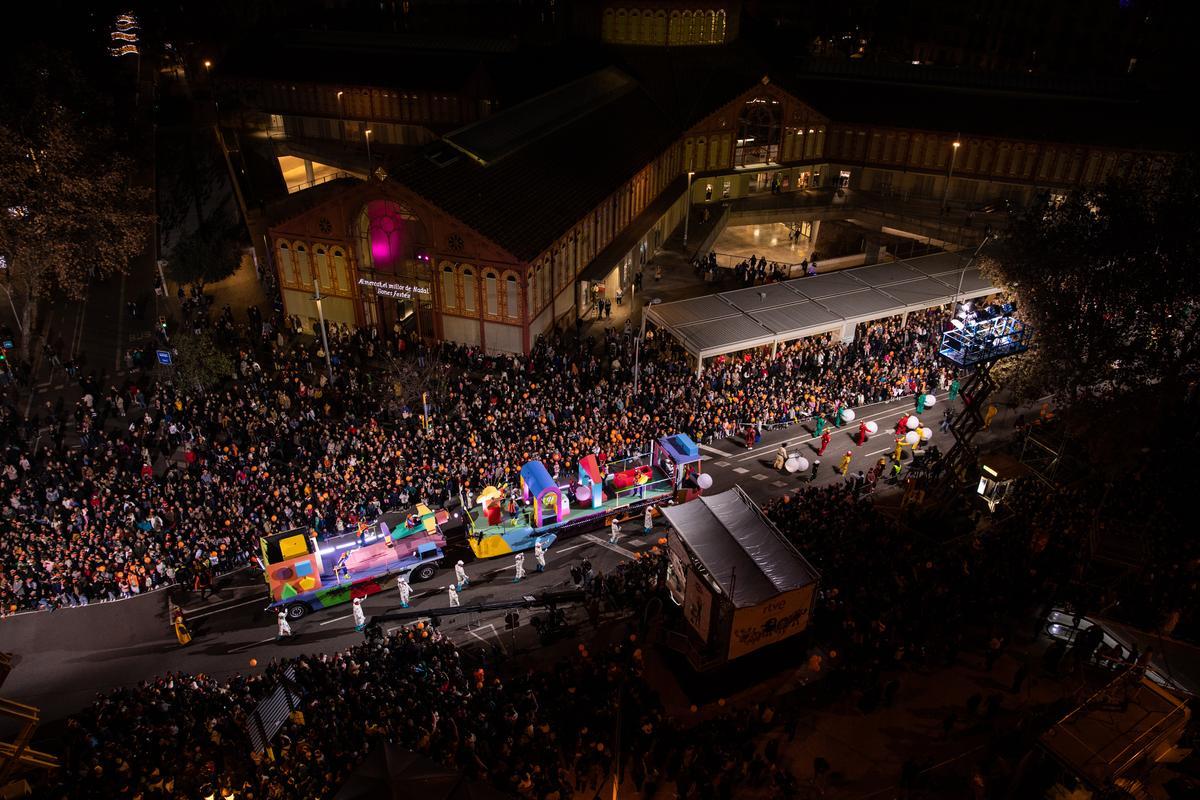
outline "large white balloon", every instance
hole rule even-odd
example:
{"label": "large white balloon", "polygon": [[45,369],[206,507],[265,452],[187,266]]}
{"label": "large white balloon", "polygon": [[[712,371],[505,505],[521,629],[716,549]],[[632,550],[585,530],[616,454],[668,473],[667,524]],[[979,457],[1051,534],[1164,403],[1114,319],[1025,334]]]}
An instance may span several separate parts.
{"label": "large white balloon", "polygon": [[800,468],[798,459],[793,457],[786,460],[784,466],[785,470],[789,473],[796,473]]}
{"label": "large white balloon", "polygon": [[925,406],[928,408],[935,406],[937,402],[937,399],[935,395],[931,393],[925,395]]}
{"label": "large white balloon", "polygon": [[850,422],[854,420],[856,415],[853,409],[846,408],[842,410],[841,414],[843,421]]}
{"label": "large white balloon", "polygon": [[920,440],[920,434],[915,431],[909,431],[905,436],[905,442],[910,445],[916,445]]}
{"label": "large white balloon", "polygon": [[922,441],[926,441],[930,439],[933,432],[930,428],[926,427],[921,427],[918,432]]}
{"label": "large white balloon", "polygon": [[712,476],[708,474],[702,474],[697,477],[697,484],[700,489],[707,489],[711,487],[713,482]]}
{"label": "large white balloon", "polygon": [[910,415],[906,421],[906,426],[909,431],[917,429],[920,425],[920,420],[914,415]]}
{"label": "large white balloon", "polygon": [[807,471],[810,467],[810,463],[806,458],[802,457],[797,457],[796,459],[798,467],[798,471]]}
{"label": "large white balloon", "polygon": [[878,430],[878,424],[874,421],[869,421],[865,423],[868,434],[874,435]]}

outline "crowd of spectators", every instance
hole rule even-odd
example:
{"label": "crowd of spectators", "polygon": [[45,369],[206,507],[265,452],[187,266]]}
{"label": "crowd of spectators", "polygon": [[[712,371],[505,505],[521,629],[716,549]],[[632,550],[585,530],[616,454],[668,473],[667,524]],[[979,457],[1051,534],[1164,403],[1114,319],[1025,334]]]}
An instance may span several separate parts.
{"label": "crowd of spectators", "polygon": [[[76,374],[81,395],[72,408],[48,402],[24,420],[10,404],[0,407],[0,613],[75,605],[127,597],[176,581],[197,584],[250,558],[262,532],[309,525],[322,535],[417,501],[442,506],[488,484],[513,484],[524,461],[539,457],[557,474],[566,473],[588,452],[616,456],[642,452],[660,435],[685,431],[701,442],[724,437],[751,424],[783,423],[920,390],[944,389],[949,379],[933,347],[945,309],[864,326],[853,344],[817,336],[768,354],[718,359],[697,379],[684,354],[668,337],[650,335],[637,354],[631,329],[608,329],[601,341],[544,335],[528,357],[495,355],[455,344],[430,348],[414,338],[330,325],[329,344],[339,382],[329,387],[321,348],[292,317],[265,318],[254,308],[240,324],[228,308],[209,316],[204,303],[189,307],[189,319],[231,355],[236,374],[207,392],[184,391],[138,365],[154,360],[129,354],[126,375],[113,382],[84,369]],[[386,359],[438,377],[429,387],[430,419],[417,397],[398,397],[381,377]],[[635,393],[634,361],[641,367]]]}
{"label": "crowd of spectators", "polygon": [[[647,799],[672,785],[680,797],[731,798],[747,785],[785,792],[796,784],[796,776],[755,749],[754,736],[783,719],[768,705],[732,710],[698,725],[668,717],[655,690],[644,680],[641,636],[630,626],[614,643],[590,653],[584,645],[543,671],[496,663],[490,651],[461,652],[435,629],[419,624],[385,636],[373,633],[360,645],[335,654],[306,656],[275,663],[258,673],[219,681],[204,675],[170,674],[101,696],[87,711],[68,722],[61,768],[40,795],[49,798],[188,798],[232,790],[240,800],[328,797],[357,765],[388,743],[411,750],[518,797],[551,800],[594,795],[611,776],[618,745],[623,776]],[[274,739],[272,759],[247,747],[246,720],[256,705],[285,674],[289,684],[299,688],[304,698]],[[666,562],[660,554],[621,567],[622,588],[651,593]],[[588,586],[607,586],[606,576],[591,576]]]}

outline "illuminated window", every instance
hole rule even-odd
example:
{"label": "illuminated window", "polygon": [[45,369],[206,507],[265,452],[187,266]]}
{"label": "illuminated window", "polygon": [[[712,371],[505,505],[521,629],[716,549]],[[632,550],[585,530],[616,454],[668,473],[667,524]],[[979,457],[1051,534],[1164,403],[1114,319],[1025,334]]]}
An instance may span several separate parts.
{"label": "illuminated window", "polygon": [[463,280],[463,306],[466,311],[473,313],[477,311],[476,294],[477,290],[476,285],[476,278],[474,272],[469,266],[462,270]]}
{"label": "illuminated window", "polygon": [[499,316],[499,304],[497,280],[496,274],[492,271],[484,272],[485,284],[486,306],[486,314],[495,316]]}
{"label": "illuminated window", "polygon": [[364,206],[359,215],[357,226],[360,259],[364,267],[381,272],[392,273],[402,271],[407,262],[415,260],[417,247],[426,243],[424,228],[418,218],[399,204],[390,200],[375,200]]}
{"label": "illuminated window", "polygon": [[452,309],[456,307],[456,284],[454,271],[453,267],[447,265],[443,267],[441,285],[443,304],[446,309]]}
{"label": "illuminated window", "polygon": [[513,319],[518,319],[521,317],[519,284],[516,276],[510,274],[506,279],[506,316]]}

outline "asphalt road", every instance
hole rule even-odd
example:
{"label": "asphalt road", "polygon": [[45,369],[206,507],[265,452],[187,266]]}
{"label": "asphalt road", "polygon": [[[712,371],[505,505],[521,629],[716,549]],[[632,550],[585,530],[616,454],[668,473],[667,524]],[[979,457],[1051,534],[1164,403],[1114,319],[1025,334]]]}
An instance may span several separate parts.
{"label": "asphalt road", "polygon": [[[42,707],[45,720],[63,717],[85,706],[97,693],[175,670],[224,676],[253,669],[251,659],[261,668],[272,659],[314,652],[332,652],[359,642],[348,605],[318,612],[292,623],[293,639],[277,643],[275,615],[266,610],[266,589],[245,570],[222,579],[220,593],[202,602],[197,598],[185,601],[195,640],[185,648],[178,645],[169,624],[166,597],[160,592],[126,601],[0,619],[0,649],[17,654],[16,666],[3,689],[8,698]],[[463,604],[509,600],[548,589],[572,588],[569,567],[586,556],[601,573],[655,544],[641,537],[640,521],[630,521],[620,542],[611,546],[605,529],[563,540],[548,551],[546,573],[532,572],[532,558],[526,558],[527,578],[514,585],[512,558],[473,561],[460,532],[450,532],[447,559],[435,579],[416,585],[412,605],[415,610],[445,607],[453,562],[462,557],[472,582],[461,595]],[[807,472],[789,476],[771,468],[779,443],[812,457],[819,444],[808,427],[797,425],[765,434],[759,447],[746,449],[740,437],[702,447],[706,471],[715,477],[710,494],[739,484],[758,502],[792,491],[807,483]],[[858,420],[875,419],[882,432],[861,448],[852,441],[858,422],[835,431],[816,483],[821,484],[844,480],[832,470],[846,449],[855,452],[851,470],[865,469],[892,446],[889,431],[901,414],[912,410],[911,397],[858,409]],[[545,612],[521,610],[522,624],[515,633],[504,630],[504,611],[441,618],[442,630],[462,647],[494,646],[510,653],[536,646],[528,618]],[[396,590],[390,589],[364,602],[368,616],[399,609]],[[983,440],[1005,436],[1011,425],[1012,412],[1004,411]],[[925,413],[925,422],[934,427],[945,405],[945,401]],[[935,431],[933,441],[948,449],[951,436]],[[576,609],[570,619],[582,625],[582,609]]]}

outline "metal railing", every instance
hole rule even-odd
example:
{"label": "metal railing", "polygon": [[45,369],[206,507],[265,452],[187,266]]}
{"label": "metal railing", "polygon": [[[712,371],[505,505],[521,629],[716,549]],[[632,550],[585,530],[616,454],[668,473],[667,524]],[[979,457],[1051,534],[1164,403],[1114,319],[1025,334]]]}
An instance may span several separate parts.
{"label": "metal railing", "polygon": [[339,170],[310,181],[294,185],[288,187],[289,194],[298,192],[332,180],[356,177],[348,171]]}

